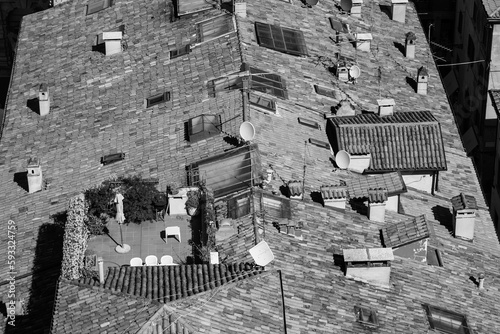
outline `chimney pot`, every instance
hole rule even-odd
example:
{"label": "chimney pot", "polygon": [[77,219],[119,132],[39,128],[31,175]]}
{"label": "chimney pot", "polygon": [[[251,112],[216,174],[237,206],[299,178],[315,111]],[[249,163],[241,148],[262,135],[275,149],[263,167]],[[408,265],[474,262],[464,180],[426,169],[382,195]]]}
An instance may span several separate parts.
{"label": "chimney pot", "polygon": [[474,236],[475,219],[477,207],[476,201],[474,197],[461,193],[458,195],[453,197],[451,200],[453,208],[453,223],[454,233],[455,237],[460,238],[466,240],[473,240]]}
{"label": "chimney pot", "polygon": [[480,274],[479,275],[479,289],[484,289],[484,281],[485,275],[486,274],[482,273]]}
{"label": "chimney pot", "polygon": [[38,158],[34,157],[33,157],[28,160],[27,172],[28,186],[28,191],[29,193],[33,193],[42,190],[43,183],[42,172],[41,166],[40,166]]}
{"label": "chimney pot", "polygon": [[44,116],[48,114],[50,110],[50,103],[49,92],[47,84],[43,83],[42,83],[39,88],[39,94],[38,98],[39,102],[39,108],[40,116]]}
{"label": "chimney pot", "polygon": [[368,191],[368,218],[373,221],[380,222],[385,222],[385,212],[387,200],[388,197],[386,188],[369,188]]}
{"label": "chimney pot", "polygon": [[426,68],[422,66],[422,67],[419,68],[417,76],[417,93],[421,95],[427,95],[428,77],[429,77],[428,72]]}
{"label": "chimney pot", "polygon": [[406,34],[405,45],[405,56],[410,59],[414,59],[415,57],[415,45],[416,37],[414,33],[413,32],[409,32]]}
{"label": "chimney pot", "polygon": [[405,23],[406,8],[407,6],[408,0],[391,0],[391,4],[392,20],[397,21],[403,23]]}
{"label": "chimney pot", "polygon": [[354,17],[361,18],[361,16],[363,0],[352,0],[352,6],[350,11],[350,15]]}

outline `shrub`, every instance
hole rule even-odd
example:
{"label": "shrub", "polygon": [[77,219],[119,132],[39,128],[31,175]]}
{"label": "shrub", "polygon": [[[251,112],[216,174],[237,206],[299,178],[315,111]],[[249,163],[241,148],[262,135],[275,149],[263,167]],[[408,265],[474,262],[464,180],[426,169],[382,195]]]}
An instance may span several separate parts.
{"label": "shrub", "polygon": [[67,214],[67,221],[65,227],[65,232],[63,242],[63,256],[61,272],[62,277],[68,279],[76,279],[80,278],[80,274],[84,266],[84,258],[87,247],[87,241],[89,236],[89,232],[85,223],[87,211],[86,201],[84,195],[80,194],[70,199]]}
{"label": "shrub", "polygon": [[194,208],[198,208],[199,206],[201,195],[200,196],[200,191],[196,190],[196,191],[191,190],[187,192],[187,195],[188,199],[186,200],[185,207],[187,208],[191,207]]}
{"label": "shrub", "polygon": [[124,199],[123,203],[126,222],[131,222],[139,224],[143,221],[150,220],[154,220],[156,217],[156,213],[154,209],[154,199],[161,193],[156,189],[155,184],[149,182],[145,182],[138,176],[134,176],[132,177],[119,179],[122,183],[121,187],[123,190]]}

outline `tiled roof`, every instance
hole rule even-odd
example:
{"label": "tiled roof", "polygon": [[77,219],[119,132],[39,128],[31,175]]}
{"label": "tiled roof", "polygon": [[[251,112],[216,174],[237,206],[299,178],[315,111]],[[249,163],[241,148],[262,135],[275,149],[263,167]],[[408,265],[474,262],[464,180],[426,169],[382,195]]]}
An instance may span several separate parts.
{"label": "tiled roof", "polygon": [[[254,267],[248,264],[241,263],[232,265],[220,264],[202,264],[167,266],[154,266],[132,267],[128,266],[118,267],[109,267],[103,288],[121,292],[165,303],[182,298],[213,289],[229,282],[240,280],[256,275],[264,271],[262,267]],[[100,286],[100,284],[93,279],[82,279],[81,282],[86,284]]]}
{"label": "tiled roof", "polygon": [[332,185],[330,186],[325,185],[320,187],[320,191],[323,199],[335,199],[346,198],[347,196],[347,187],[343,186]]}
{"label": "tiled roof", "polygon": [[494,107],[498,117],[499,114],[500,116],[500,90],[491,90],[490,89],[489,94],[492,100],[492,103]]}
{"label": "tiled roof", "polygon": [[484,0],[482,1],[487,14],[488,14],[488,16],[492,18],[496,18],[500,17],[500,1],[498,0]]}
{"label": "tiled roof", "polygon": [[386,201],[387,201],[387,189],[385,188],[369,188],[368,191],[368,199],[369,203],[382,203]]}
{"label": "tiled roof", "polygon": [[385,247],[398,247],[429,237],[430,235],[425,215],[420,215],[422,216],[415,217],[393,224],[388,225],[381,229],[382,239]]}
{"label": "tiled roof", "polygon": [[397,170],[404,171],[446,170],[446,163],[440,125],[428,110],[420,112],[402,112],[389,116],[380,117],[375,114],[340,117],[335,117],[330,119],[334,127],[336,143],[330,143],[338,150],[344,150],[352,154],[361,154],[365,152],[364,148],[360,151],[359,147],[369,145],[372,156],[371,162],[367,172],[393,171]]}
{"label": "tiled roof", "polygon": [[363,198],[368,197],[368,190],[371,188],[379,188],[379,187],[387,189],[388,196],[396,195],[407,191],[405,184],[400,173],[398,172],[389,173],[373,175],[368,176],[364,175],[360,175],[349,180],[347,183],[350,198]]}
{"label": "tiled roof", "polygon": [[55,304],[53,312],[54,316],[52,322],[51,333],[57,334],[88,333],[137,333],[141,328],[161,307],[160,303],[122,294],[105,291],[101,288],[93,287],[87,285],[61,279],[58,286]]}
{"label": "tiled roof", "polygon": [[475,197],[461,193],[460,194],[451,198],[452,205],[455,210],[472,209],[476,210],[478,208],[477,205]]}

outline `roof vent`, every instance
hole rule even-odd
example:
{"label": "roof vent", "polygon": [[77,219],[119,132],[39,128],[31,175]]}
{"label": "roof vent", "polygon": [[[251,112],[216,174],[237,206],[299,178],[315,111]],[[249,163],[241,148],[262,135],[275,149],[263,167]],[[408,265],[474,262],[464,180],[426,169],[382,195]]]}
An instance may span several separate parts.
{"label": "roof vent", "polygon": [[104,51],[106,55],[111,55],[122,52],[121,39],[122,41],[122,35],[123,35],[121,31],[115,31],[113,32],[104,32],[98,35],[97,36],[97,45],[102,45],[103,43],[105,47]]}
{"label": "roof vent", "polygon": [[392,20],[397,21],[403,23],[405,23],[406,8],[407,6],[408,0],[391,0],[391,4]]}
{"label": "roof vent", "polygon": [[324,185],[320,187],[321,195],[325,206],[331,207],[344,210],[346,205],[347,191],[347,187],[343,186],[335,185]]}
{"label": "roof vent", "polygon": [[453,209],[453,224],[455,237],[460,238],[466,240],[473,240],[474,236],[474,229],[477,206],[476,199],[472,196],[461,193],[451,199]]}
{"label": "roof vent", "polygon": [[390,279],[391,264],[390,261],[394,260],[394,257],[392,248],[372,248],[370,249],[344,249],[343,251],[344,261],[346,265],[346,277],[361,279],[370,283],[388,286]]}
{"label": "roof vent", "polygon": [[371,33],[356,33],[354,34],[356,47],[357,50],[362,51],[370,52],[371,42],[373,38]]}
{"label": "roof vent", "polygon": [[39,88],[39,95],[38,99],[39,101],[39,108],[40,116],[43,116],[48,114],[50,110],[50,104],[49,91],[47,85],[48,84],[42,83]]}
{"label": "roof vent", "polygon": [[416,36],[413,32],[409,32],[406,34],[405,43],[405,57],[410,59],[414,59],[415,57],[415,46]]}
{"label": "roof vent", "polygon": [[426,68],[422,66],[422,67],[419,68],[417,76],[417,93],[421,95],[427,95],[428,78],[429,76],[428,72]]}
{"label": "roof vent", "polygon": [[386,204],[388,197],[387,188],[369,188],[368,191],[368,218],[373,221],[380,222],[385,222],[385,214]]}
{"label": "roof vent", "polygon": [[379,116],[386,116],[393,115],[394,111],[395,100],[393,99],[378,99],[377,102],[379,109],[378,107],[378,112]]}

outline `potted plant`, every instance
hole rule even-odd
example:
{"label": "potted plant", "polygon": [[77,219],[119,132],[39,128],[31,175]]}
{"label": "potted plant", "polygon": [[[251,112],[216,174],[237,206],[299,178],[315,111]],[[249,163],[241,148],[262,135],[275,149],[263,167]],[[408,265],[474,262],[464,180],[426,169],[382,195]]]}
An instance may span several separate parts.
{"label": "potted plant", "polygon": [[198,208],[200,200],[200,192],[198,191],[191,190],[187,192],[187,196],[188,198],[185,204],[186,209],[189,215],[191,216],[195,216],[198,212]]}

